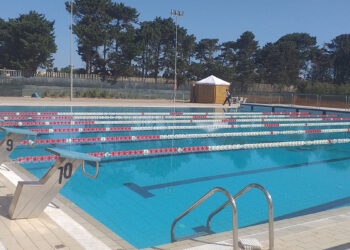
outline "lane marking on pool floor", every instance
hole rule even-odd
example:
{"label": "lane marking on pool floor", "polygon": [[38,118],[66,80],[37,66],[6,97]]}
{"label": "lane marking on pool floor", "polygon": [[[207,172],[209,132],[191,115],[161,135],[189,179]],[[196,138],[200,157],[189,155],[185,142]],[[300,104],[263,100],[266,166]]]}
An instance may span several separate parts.
{"label": "lane marking on pool floor", "polygon": [[[87,249],[111,249],[93,235],[88,231],[81,225],[74,220],[74,219],[51,203],[45,208],[44,212],[58,225],[64,230],[82,246]],[[17,186],[18,182],[24,180],[4,164],[1,164],[0,173],[16,186]]]}
{"label": "lane marking on pool floor", "polygon": [[140,186],[134,183],[124,183],[124,185],[144,198],[149,198],[155,196],[153,193],[149,192],[151,190],[159,189],[190,184],[199,182],[210,181],[217,179],[229,178],[232,177],[245,175],[256,174],[281,170],[303,167],[313,165],[328,163],[342,161],[350,160],[350,157],[346,157],[342,158],[337,158],[319,161],[299,163],[284,166],[274,167],[262,169],[257,169],[238,172],[209,176],[194,178],[165,183],[149,185],[147,186]]}

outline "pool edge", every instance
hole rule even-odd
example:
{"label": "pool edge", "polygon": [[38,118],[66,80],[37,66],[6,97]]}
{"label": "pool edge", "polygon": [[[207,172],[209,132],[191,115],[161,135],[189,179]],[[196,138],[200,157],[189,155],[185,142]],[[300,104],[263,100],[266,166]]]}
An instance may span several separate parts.
{"label": "pool edge", "polygon": [[[57,205],[62,212],[66,214],[74,220],[78,224],[97,239],[106,245],[111,249],[120,249],[121,246],[123,250],[133,250],[138,248],[133,246],[90,215],[83,210],[72,202],[63,196],[59,194],[53,199],[52,204]],[[10,162],[6,162],[5,165],[13,172],[21,178],[25,180],[38,180],[38,178],[33,175],[28,171],[16,163],[12,161]],[[0,173],[4,178],[7,182],[6,184],[14,193],[15,188],[14,184],[2,173]],[[85,239],[80,239],[76,241],[81,244],[79,240],[83,240]],[[63,230],[67,230],[65,228],[61,227]],[[43,213],[47,214],[45,211]]]}

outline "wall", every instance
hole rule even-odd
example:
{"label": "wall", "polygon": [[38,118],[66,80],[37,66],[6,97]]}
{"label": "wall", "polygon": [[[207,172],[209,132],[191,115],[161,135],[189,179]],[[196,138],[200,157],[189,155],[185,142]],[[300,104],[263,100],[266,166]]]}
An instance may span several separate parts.
{"label": "wall", "polygon": [[226,89],[230,88],[228,87],[230,86],[216,86],[215,101],[215,103],[219,104],[223,104],[226,98]]}
{"label": "wall", "polygon": [[[83,90],[96,89],[105,90],[122,94],[126,97],[129,95],[136,96],[139,98],[162,98],[171,99],[173,95],[173,84],[160,84],[136,82],[119,82],[115,83],[111,82],[104,82],[99,80],[83,79],[75,79],[73,83],[74,91]],[[62,78],[50,78],[36,77],[26,78],[0,78],[0,96],[31,96],[34,92],[38,92],[42,96],[47,91],[53,92],[56,91],[63,92],[65,91],[70,93],[70,79]],[[190,93],[189,86],[182,86],[177,89],[177,98],[180,99],[184,98],[189,100]]]}
{"label": "wall", "polygon": [[195,101],[198,103],[215,103],[215,86],[209,85],[196,85],[195,88],[195,94],[196,96]]}

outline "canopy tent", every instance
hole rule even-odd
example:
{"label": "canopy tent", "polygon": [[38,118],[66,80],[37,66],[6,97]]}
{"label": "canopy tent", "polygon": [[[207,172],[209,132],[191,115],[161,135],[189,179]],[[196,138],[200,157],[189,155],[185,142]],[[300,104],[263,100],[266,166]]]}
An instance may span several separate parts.
{"label": "canopy tent", "polygon": [[215,75],[212,75],[206,78],[196,82],[196,84],[200,84],[217,85],[230,86],[230,83],[223,80],[214,76]]}
{"label": "canopy tent", "polygon": [[226,97],[226,90],[229,89],[230,83],[211,75],[211,76],[196,82],[192,87],[191,90],[191,97],[192,101],[200,103],[223,103]]}

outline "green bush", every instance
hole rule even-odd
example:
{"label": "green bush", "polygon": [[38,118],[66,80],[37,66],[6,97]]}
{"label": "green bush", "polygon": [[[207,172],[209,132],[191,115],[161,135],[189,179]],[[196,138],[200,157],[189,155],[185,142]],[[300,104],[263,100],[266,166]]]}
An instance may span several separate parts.
{"label": "green bush", "polygon": [[98,89],[92,89],[94,90],[89,90],[88,93],[88,97],[95,98],[97,98],[101,96],[100,90]]}
{"label": "green bush", "polygon": [[44,97],[49,97],[50,96],[50,92],[51,91],[48,90],[44,91],[43,96]]}
{"label": "green bush", "polygon": [[110,95],[109,91],[105,90],[103,92],[102,90],[101,97],[104,98],[109,98],[110,96]]}
{"label": "green bush", "polygon": [[59,98],[59,93],[60,95],[59,91],[53,91],[55,92],[51,93],[51,97],[57,98],[58,96]]}
{"label": "green bush", "polygon": [[338,85],[329,83],[321,82],[307,82],[306,85],[304,80],[304,83],[296,85],[298,86],[298,92],[300,93],[321,94],[333,94],[346,95],[350,94],[350,84],[346,84]]}
{"label": "green bush", "polygon": [[110,92],[110,97],[113,98],[118,98],[118,93],[116,92]]}
{"label": "green bush", "polygon": [[61,97],[65,97],[69,96],[69,95],[68,91],[62,91],[64,92],[60,92],[59,96]]}
{"label": "green bush", "polygon": [[80,89],[79,90],[75,92],[75,97],[83,97],[84,95],[84,91]]}

